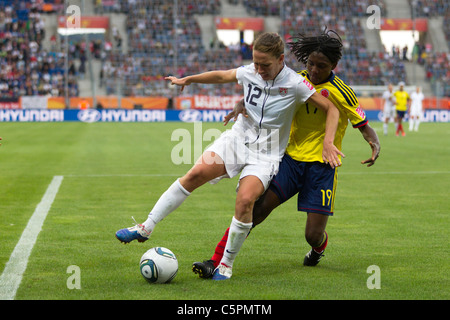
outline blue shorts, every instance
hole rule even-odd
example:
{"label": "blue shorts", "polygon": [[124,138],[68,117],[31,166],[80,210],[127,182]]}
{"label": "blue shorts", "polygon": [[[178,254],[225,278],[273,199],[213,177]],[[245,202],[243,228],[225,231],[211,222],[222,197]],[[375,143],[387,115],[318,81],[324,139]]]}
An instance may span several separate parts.
{"label": "blue shorts", "polygon": [[402,111],[396,110],[397,114],[397,116],[401,119],[403,119],[405,116],[406,111]]}
{"label": "blue shorts", "polygon": [[319,162],[301,162],[292,159],[289,155],[285,154],[280,164],[278,173],[272,180],[269,187],[278,197],[281,203],[285,202],[298,193],[298,210],[301,211],[318,213],[328,215],[333,215],[334,205],[334,200],[337,183],[337,170],[332,168],[327,164]]}

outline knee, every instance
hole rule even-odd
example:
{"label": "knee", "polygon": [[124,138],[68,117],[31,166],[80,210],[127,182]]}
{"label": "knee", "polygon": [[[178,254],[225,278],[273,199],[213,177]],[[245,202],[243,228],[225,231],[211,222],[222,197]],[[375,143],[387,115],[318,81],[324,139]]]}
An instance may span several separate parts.
{"label": "knee", "polygon": [[235,212],[235,216],[239,221],[246,222],[252,222],[253,220],[253,215],[252,213],[254,205],[256,199],[250,195],[249,194],[243,195],[242,194],[236,199]]}
{"label": "knee", "polygon": [[323,230],[316,229],[312,229],[310,230],[306,230],[305,232],[305,236],[306,240],[311,247],[318,247],[321,243],[323,238],[324,232]]}
{"label": "knee", "polygon": [[191,192],[200,186],[207,182],[204,173],[198,168],[194,166],[191,170],[189,170],[187,174],[181,178],[180,177],[180,182],[184,188],[190,192]]}
{"label": "knee", "polygon": [[241,194],[236,200],[236,209],[240,208],[242,210],[247,211],[252,210],[256,199],[250,194],[246,193],[248,194]]}

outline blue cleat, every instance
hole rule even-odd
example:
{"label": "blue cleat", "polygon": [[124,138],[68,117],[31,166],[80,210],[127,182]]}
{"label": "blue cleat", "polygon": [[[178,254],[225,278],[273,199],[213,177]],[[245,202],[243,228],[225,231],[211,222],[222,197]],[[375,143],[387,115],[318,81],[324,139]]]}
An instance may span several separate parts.
{"label": "blue cleat", "polygon": [[150,236],[151,232],[147,231],[142,224],[138,224],[134,226],[129,228],[127,228],[118,230],[115,235],[118,240],[125,244],[130,242],[134,240],[138,240],[138,242],[144,242],[148,240]]}
{"label": "blue cleat", "polygon": [[223,264],[220,264],[215,270],[212,277],[212,280],[216,280],[218,281],[223,280],[227,280],[231,278],[232,274],[232,268],[227,266]]}

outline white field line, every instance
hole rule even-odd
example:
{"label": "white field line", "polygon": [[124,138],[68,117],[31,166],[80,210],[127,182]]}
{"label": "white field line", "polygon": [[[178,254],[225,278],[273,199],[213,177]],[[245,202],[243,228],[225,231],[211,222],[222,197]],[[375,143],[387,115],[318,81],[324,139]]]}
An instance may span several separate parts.
{"label": "white field line", "polygon": [[180,177],[184,175],[186,173],[182,173],[178,174],[68,174],[64,176],[67,177],[73,177],[77,178],[90,177]]}
{"label": "white field line", "polygon": [[64,177],[62,176],[54,176],[52,180],[40,202],[36,207],[35,211],[30,219],[10,257],[0,278],[0,300],[13,300],[20,285],[23,274],[26,270],[29,257],[48,213],[57,194],[60,186]]}

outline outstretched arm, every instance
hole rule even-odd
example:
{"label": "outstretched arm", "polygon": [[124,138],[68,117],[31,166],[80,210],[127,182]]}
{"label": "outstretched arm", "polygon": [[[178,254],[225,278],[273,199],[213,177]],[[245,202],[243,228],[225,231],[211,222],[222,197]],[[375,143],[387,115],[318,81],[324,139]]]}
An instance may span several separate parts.
{"label": "outstretched arm", "polygon": [[183,78],[178,78],[171,76],[165,77],[165,80],[171,81],[171,84],[181,86],[181,91],[183,91],[184,87],[193,83],[216,84],[224,83],[237,82],[236,75],[236,69],[231,69],[229,70],[224,70],[210,71],[203,73],[195,75],[188,76]]}
{"label": "outstretched arm", "polygon": [[367,164],[367,168],[375,164],[375,162],[379,156],[380,150],[381,149],[379,140],[377,135],[374,129],[372,128],[367,124],[364,126],[359,128],[360,131],[364,138],[369,144],[372,150],[372,157],[366,160],[361,162],[361,164]]}

